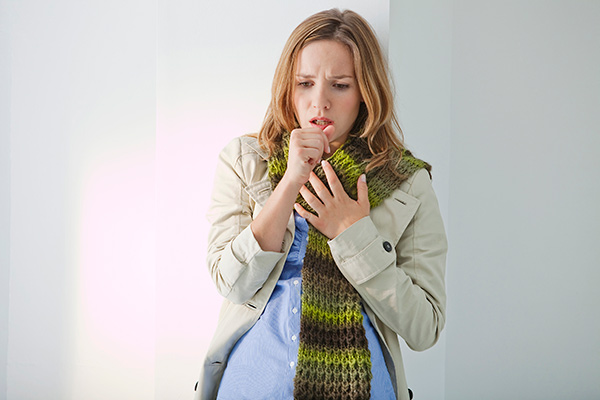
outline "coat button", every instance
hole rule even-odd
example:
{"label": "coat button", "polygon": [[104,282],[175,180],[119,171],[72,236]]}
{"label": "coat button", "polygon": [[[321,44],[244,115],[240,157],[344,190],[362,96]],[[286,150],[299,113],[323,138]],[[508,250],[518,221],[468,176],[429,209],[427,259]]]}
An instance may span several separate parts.
{"label": "coat button", "polygon": [[388,252],[391,252],[392,250],[392,245],[387,241],[386,240],[383,244],[384,249]]}

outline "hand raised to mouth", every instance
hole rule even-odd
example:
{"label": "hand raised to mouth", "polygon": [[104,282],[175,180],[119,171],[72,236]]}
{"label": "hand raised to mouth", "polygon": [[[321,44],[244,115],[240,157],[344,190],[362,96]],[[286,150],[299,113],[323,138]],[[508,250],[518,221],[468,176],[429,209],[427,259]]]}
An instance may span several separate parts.
{"label": "hand raised to mouth", "polygon": [[298,195],[301,189],[308,181],[313,168],[320,162],[324,155],[331,152],[328,137],[332,135],[335,129],[332,124],[323,129],[312,127],[295,129],[290,133],[288,158],[286,171],[261,211],[252,222],[250,226],[253,234],[262,249],[266,251],[280,251],[285,230]]}
{"label": "hand raised to mouth", "polygon": [[295,129],[291,132],[287,168],[285,174],[287,179],[296,184],[298,189],[309,180],[310,173],[316,165],[320,162],[324,155],[326,156],[330,154],[331,150],[329,143],[328,136],[332,136],[336,128],[332,125],[327,125],[323,130],[319,128],[303,128]]}

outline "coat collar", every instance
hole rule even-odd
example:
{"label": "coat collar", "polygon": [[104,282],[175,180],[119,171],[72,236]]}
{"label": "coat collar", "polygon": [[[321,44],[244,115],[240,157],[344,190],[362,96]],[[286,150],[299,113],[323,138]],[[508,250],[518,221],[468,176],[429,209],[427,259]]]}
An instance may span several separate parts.
{"label": "coat collar", "polygon": [[265,160],[269,160],[269,154],[267,150],[262,148],[259,144],[257,137],[256,140],[248,143],[248,146],[254,150],[259,156]]}

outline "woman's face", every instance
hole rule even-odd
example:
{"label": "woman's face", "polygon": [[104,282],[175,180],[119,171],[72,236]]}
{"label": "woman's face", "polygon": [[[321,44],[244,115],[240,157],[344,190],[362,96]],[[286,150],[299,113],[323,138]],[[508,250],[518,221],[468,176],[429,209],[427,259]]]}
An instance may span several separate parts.
{"label": "woman's face", "polygon": [[333,133],[327,134],[332,153],[344,143],[357,117],[362,99],[354,71],[354,64],[351,52],[347,46],[339,42],[331,40],[321,40],[310,43],[299,52],[297,63],[296,83],[293,94],[295,116],[301,128],[317,127],[323,130],[331,124],[334,128]]}

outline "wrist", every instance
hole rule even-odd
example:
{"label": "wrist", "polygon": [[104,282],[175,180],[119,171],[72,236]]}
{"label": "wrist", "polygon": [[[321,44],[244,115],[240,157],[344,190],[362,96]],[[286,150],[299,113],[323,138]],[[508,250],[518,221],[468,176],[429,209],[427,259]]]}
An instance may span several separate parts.
{"label": "wrist", "polygon": [[291,177],[286,171],[283,176],[281,180],[278,184],[277,186],[279,189],[280,185],[282,189],[286,191],[294,192],[295,197],[299,193],[300,189],[305,183],[306,182],[301,182],[296,179],[298,178],[295,178]]}

